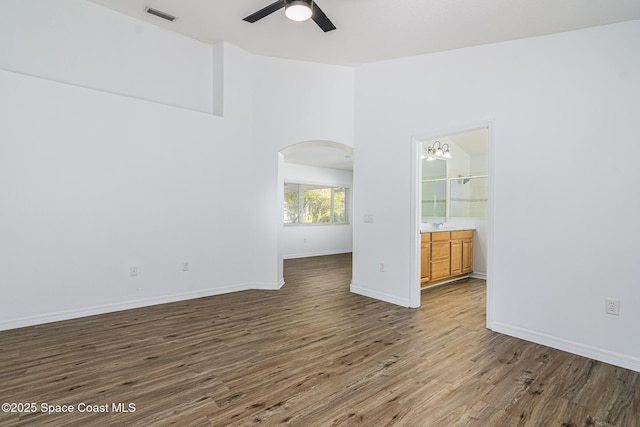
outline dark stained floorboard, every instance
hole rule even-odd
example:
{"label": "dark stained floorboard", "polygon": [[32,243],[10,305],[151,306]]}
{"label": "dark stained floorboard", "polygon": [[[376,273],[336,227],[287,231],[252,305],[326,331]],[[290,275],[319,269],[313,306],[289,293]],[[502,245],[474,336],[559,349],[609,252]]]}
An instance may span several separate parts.
{"label": "dark stained floorboard", "polygon": [[[57,405],[74,404],[76,411],[68,414],[0,413],[0,426],[29,425],[73,426],[152,425],[231,426],[266,425],[333,426],[345,425],[382,426],[640,426],[640,374],[634,372],[492,332],[485,328],[485,281],[468,279],[422,291],[421,309],[408,309],[349,293],[351,255],[346,254],[285,261],[285,286],[279,291],[246,291],[0,332],[0,401]],[[110,413],[78,413],[77,404],[108,405]],[[135,412],[113,413],[112,403],[135,403]]]}

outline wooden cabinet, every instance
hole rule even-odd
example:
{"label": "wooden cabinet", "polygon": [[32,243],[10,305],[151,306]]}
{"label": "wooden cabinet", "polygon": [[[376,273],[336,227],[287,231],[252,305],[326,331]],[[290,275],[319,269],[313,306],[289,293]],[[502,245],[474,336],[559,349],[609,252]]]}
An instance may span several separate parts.
{"label": "wooden cabinet", "polygon": [[473,239],[473,234],[471,238],[467,238],[462,240],[462,272],[464,274],[473,272],[473,256],[474,252]]}
{"label": "wooden cabinet", "polygon": [[440,280],[451,275],[450,268],[450,256],[451,252],[450,243],[450,232],[435,232],[431,234],[431,256],[430,260],[431,268],[431,281]]}
{"label": "wooden cabinet", "polygon": [[431,233],[422,233],[421,236],[421,283],[429,282],[430,278],[431,240]]}
{"label": "wooden cabinet", "polygon": [[466,275],[473,271],[473,242],[474,230],[461,230],[463,231],[423,233],[421,235],[421,285],[428,285]]}
{"label": "wooden cabinet", "polygon": [[462,273],[462,259],[463,255],[462,246],[462,242],[459,240],[451,240],[450,244],[451,246],[451,275],[458,275]]}
{"label": "wooden cabinet", "polygon": [[[452,275],[469,273],[473,271],[473,240],[474,234],[473,230],[465,230],[461,231],[457,231],[451,232],[452,260]],[[455,267],[455,271],[454,268],[454,245],[456,254]]]}

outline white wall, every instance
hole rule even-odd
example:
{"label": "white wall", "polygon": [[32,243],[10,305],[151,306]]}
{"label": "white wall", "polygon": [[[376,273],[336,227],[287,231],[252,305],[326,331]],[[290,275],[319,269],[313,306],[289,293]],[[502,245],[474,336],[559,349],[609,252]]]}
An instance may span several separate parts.
{"label": "white wall", "polygon": [[353,146],[354,119],[354,69],[350,67],[335,66],[261,56],[254,56],[255,71],[254,76],[254,108],[253,137],[255,141],[254,154],[259,162],[267,167],[268,171],[264,176],[268,181],[273,177],[272,187],[261,194],[264,208],[275,213],[272,220],[278,231],[273,238],[273,245],[278,248],[278,254],[273,261],[278,267],[278,275],[282,277],[284,248],[276,243],[278,238],[284,236],[284,227],[282,219],[283,196],[282,191],[282,174],[278,174],[278,153],[284,148],[297,143],[313,140],[327,140]]}
{"label": "white wall", "polygon": [[[350,223],[337,225],[285,225],[282,236],[282,244],[281,248],[284,259],[345,253],[352,251],[352,227]],[[350,171],[314,167],[295,164],[283,163],[283,182],[349,187],[349,198],[351,198],[353,175]],[[351,210],[348,215],[351,223]]]}
{"label": "white wall", "polygon": [[3,46],[1,64],[2,69],[76,85],[206,112],[220,114],[220,93],[221,77],[219,73],[221,60],[220,50],[188,38],[86,1],[68,0],[2,0],[0,7],[0,36]]}
{"label": "white wall", "polygon": [[[0,36],[0,51],[20,50],[20,55],[0,55],[0,284],[4,296],[0,300],[0,329],[4,329],[175,300],[251,288],[277,289],[282,283],[282,271],[278,264],[278,232],[282,226],[281,207],[276,201],[278,188],[277,159],[279,149],[290,144],[280,131],[291,132],[292,138],[311,139],[306,133],[351,143],[353,131],[353,69],[259,58],[225,42],[212,50],[225,60],[212,71],[210,49],[195,41],[156,28],[81,0],[47,1],[2,2],[2,23],[18,21],[21,30],[39,40],[49,36],[50,28],[28,12],[44,4],[53,15],[70,12],[87,27],[100,27],[102,40],[95,45],[71,44],[57,50],[56,56],[33,60],[43,50],[37,43]],[[182,45],[194,59],[189,66],[224,75],[222,90],[224,117],[166,105],[166,99],[148,101],[126,92],[139,86],[134,81],[113,79],[108,75],[113,69],[91,68],[96,53],[108,56],[115,68],[127,66],[128,57],[113,55],[123,44],[136,45],[138,32],[122,31],[132,25],[143,27],[149,42],[168,47]],[[277,88],[255,86],[269,83],[268,75],[298,75],[301,70],[318,78],[319,87],[301,95],[274,77]],[[55,23],[61,41],[93,34],[91,29],[81,30],[71,22],[67,30]],[[114,85],[109,88],[87,88],[77,80],[77,71],[93,74],[92,79]],[[139,70],[171,67],[170,63],[157,63],[158,58],[139,55]],[[211,91],[210,79],[195,78],[187,89]],[[282,113],[289,111],[300,126],[283,127]],[[181,87],[183,75],[164,74],[169,84]],[[138,266],[138,277],[129,278],[129,266]],[[151,94],[167,95],[156,85],[149,89]],[[182,262],[190,262],[190,272],[181,272]],[[312,112],[312,117],[296,117],[298,112]],[[325,91],[335,78],[341,83]],[[67,69],[58,62],[72,61]],[[52,69],[63,75],[48,75]],[[304,76],[291,80],[300,84]]]}
{"label": "white wall", "polygon": [[[408,306],[411,300],[413,265],[410,258],[415,239],[411,222],[413,136],[443,134],[493,120],[493,242],[489,260],[489,325],[495,330],[640,371],[640,343],[635,332],[640,321],[640,287],[636,276],[634,242],[640,238],[637,192],[640,170],[635,163],[640,156],[640,54],[640,20],[620,24],[366,65],[356,68],[356,133],[354,175],[354,264],[352,290]],[[620,298],[621,316],[609,316],[603,312],[606,297]],[[615,145],[618,155],[602,156],[602,143]],[[362,223],[364,213],[374,214],[374,223]],[[385,262],[386,272],[379,272],[379,262]],[[594,208],[594,194],[603,208]],[[547,147],[553,147],[556,156],[548,155]],[[384,163],[386,173],[381,173],[379,165]]]}
{"label": "white wall", "polygon": [[488,155],[484,154],[480,155],[476,154],[471,157],[470,170],[471,175],[488,175],[488,163],[489,165]]}
{"label": "white wall", "polygon": [[254,133],[261,146],[281,149],[300,142],[315,140],[329,140],[353,147],[354,123],[354,77],[355,73],[354,68],[260,56],[255,56],[255,68],[261,71],[254,73],[254,102],[256,119]]}

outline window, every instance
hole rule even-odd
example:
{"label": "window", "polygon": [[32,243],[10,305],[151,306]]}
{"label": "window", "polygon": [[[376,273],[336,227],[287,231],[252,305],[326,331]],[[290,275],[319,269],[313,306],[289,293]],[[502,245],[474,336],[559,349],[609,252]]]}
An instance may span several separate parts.
{"label": "window", "polygon": [[284,224],[348,224],[348,188],[344,187],[337,187],[291,183],[284,183]]}

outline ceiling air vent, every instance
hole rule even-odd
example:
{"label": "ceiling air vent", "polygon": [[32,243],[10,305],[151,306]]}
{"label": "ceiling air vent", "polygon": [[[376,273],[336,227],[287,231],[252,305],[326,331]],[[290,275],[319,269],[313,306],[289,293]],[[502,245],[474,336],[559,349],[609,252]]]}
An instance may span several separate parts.
{"label": "ceiling air vent", "polygon": [[176,19],[178,19],[176,17],[169,14],[150,7],[148,7],[144,10],[148,13],[156,16],[169,21],[172,22]]}

